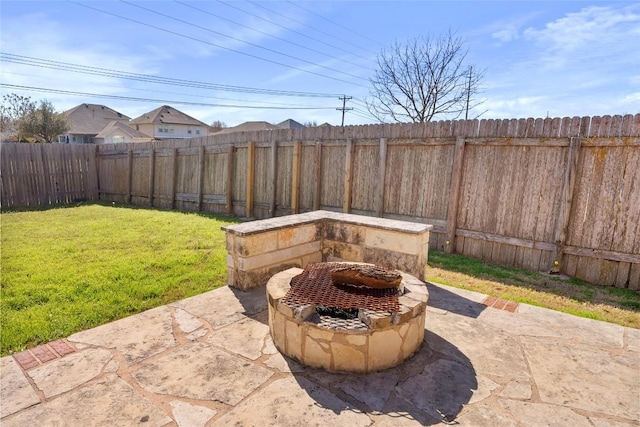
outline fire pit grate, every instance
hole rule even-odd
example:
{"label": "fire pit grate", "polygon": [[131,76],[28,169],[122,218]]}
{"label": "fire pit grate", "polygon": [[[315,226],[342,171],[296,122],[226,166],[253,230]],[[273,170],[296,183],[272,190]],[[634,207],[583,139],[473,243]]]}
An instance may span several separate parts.
{"label": "fire pit grate", "polygon": [[291,288],[281,302],[290,306],[311,305],[349,310],[354,309],[364,309],[394,313],[399,311],[398,289],[389,288],[373,288],[362,286],[344,285],[333,285],[330,274],[332,269],[348,266],[350,264],[338,263],[314,263],[308,265],[301,274],[292,278],[290,284]]}

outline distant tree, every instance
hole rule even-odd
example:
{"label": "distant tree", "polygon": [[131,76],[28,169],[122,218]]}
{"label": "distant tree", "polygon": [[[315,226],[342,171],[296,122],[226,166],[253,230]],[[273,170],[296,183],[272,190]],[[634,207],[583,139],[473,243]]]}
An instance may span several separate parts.
{"label": "distant tree", "polygon": [[69,122],[65,116],[57,112],[51,103],[46,100],[41,100],[35,109],[26,114],[23,118],[19,120],[18,125],[20,131],[23,135],[36,138],[41,139],[45,142],[50,143],[59,135],[66,133],[70,128]]}
{"label": "distant tree", "polygon": [[449,32],[437,38],[427,36],[411,40],[405,44],[395,43],[388,49],[383,49],[376,59],[378,65],[371,82],[370,98],[366,101],[369,112],[382,122],[394,121],[401,122],[429,122],[439,115],[444,115],[457,117],[478,105],[473,100],[473,95],[477,93],[484,74],[465,64],[467,52],[462,39]]}
{"label": "distant tree", "polygon": [[304,126],[307,127],[316,127],[318,126],[317,121],[313,120],[315,121],[308,121],[304,123]]}
{"label": "distant tree", "polygon": [[213,132],[216,132],[228,127],[226,123],[219,120],[216,120],[212,122],[211,127]]}
{"label": "distant tree", "polygon": [[13,93],[3,95],[2,102],[0,106],[0,129],[4,137],[8,137],[13,138],[18,141],[21,141],[23,137],[20,133],[19,122],[36,108],[36,103],[32,101],[30,97],[26,96],[23,96]]}

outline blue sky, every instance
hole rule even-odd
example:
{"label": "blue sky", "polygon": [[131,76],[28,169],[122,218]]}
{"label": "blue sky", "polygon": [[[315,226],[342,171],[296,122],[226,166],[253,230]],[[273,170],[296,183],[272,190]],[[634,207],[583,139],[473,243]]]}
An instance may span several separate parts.
{"label": "blue sky", "polygon": [[[296,121],[341,124],[340,95],[353,97],[346,105],[355,109],[346,113],[345,124],[374,123],[362,103],[369,95],[369,78],[373,75],[376,54],[388,44],[426,35],[437,36],[451,29],[466,41],[468,64],[486,71],[481,97],[485,102],[471,114],[483,118],[552,117],[640,113],[640,2],[590,1],[372,1],[141,1],[1,1],[0,6],[1,94],[16,92],[36,100],[47,98],[60,112],[85,102],[106,105],[133,118],[166,103],[209,124],[216,119],[233,126],[252,119],[276,123],[292,117]],[[62,92],[108,95],[116,98],[103,98]],[[44,92],[24,87],[49,90]]]}

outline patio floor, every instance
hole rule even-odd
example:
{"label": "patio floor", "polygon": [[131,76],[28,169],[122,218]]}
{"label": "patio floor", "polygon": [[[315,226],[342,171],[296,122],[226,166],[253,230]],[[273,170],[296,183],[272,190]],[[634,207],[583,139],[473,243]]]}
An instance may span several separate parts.
{"label": "patio floor", "polygon": [[640,331],[521,304],[516,307],[480,294],[428,283],[430,296],[427,314],[425,340],[419,352],[399,367],[368,375],[332,374],[302,366],[278,354],[268,334],[265,288],[244,292],[224,287],[77,334],[61,340],[1,359],[0,424],[4,427],[32,425],[53,426],[270,426],[387,426],[457,424],[463,426],[640,426]]}

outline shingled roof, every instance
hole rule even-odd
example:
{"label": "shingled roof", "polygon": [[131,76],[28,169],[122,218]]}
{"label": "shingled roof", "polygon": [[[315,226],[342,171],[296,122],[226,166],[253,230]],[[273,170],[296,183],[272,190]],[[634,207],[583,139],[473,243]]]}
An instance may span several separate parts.
{"label": "shingled roof", "polygon": [[168,105],[160,107],[131,120],[130,124],[150,124],[148,123],[158,124],[162,123],[167,124],[178,124],[204,126],[208,127],[206,124]]}
{"label": "shingled roof", "polygon": [[132,138],[139,139],[151,139],[151,137],[131,127],[127,124],[122,122],[116,121],[111,121],[95,138],[104,138],[109,135],[112,130],[117,129],[125,133]]}
{"label": "shingled roof", "polygon": [[121,121],[128,122],[129,117],[103,105],[95,104],[81,104],[73,108],[62,113],[68,118],[70,126],[69,134],[97,135],[104,127],[112,121]]}

